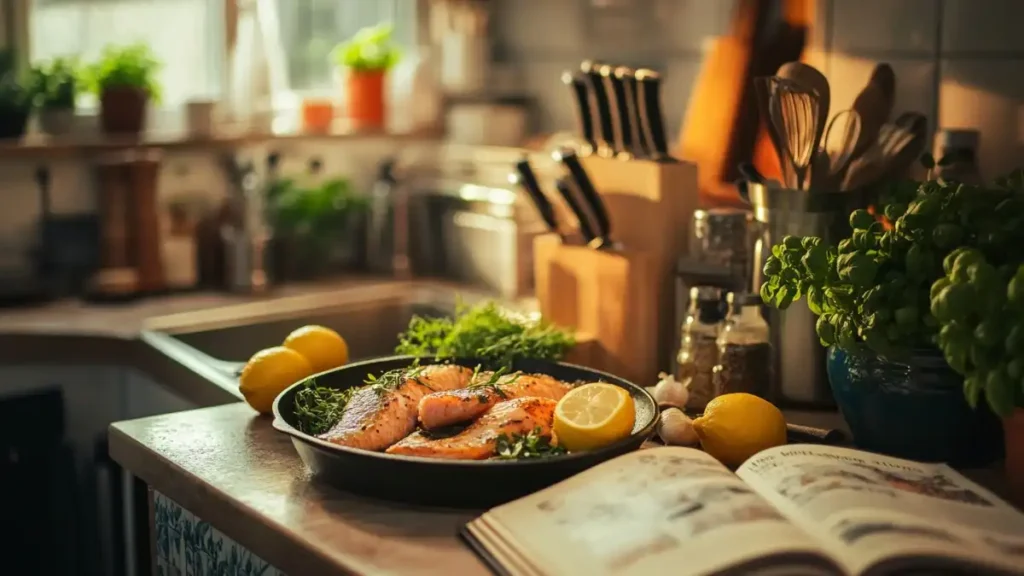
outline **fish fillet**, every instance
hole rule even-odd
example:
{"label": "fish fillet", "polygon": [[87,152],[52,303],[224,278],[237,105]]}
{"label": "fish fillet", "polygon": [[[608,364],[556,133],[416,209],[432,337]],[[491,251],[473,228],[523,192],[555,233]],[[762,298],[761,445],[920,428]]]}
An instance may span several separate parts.
{"label": "fish fillet", "polygon": [[418,431],[385,450],[390,454],[448,459],[481,460],[495,456],[498,436],[528,433],[538,428],[541,435],[553,436],[552,427],[556,400],[533,397],[524,397],[498,403],[467,428],[458,434],[447,438],[433,439]]}
{"label": "fish fillet", "polygon": [[467,385],[473,373],[471,369],[452,365],[432,365],[423,367],[410,368],[399,375],[392,373],[390,379],[383,375],[376,385],[367,386],[355,392],[350,399],[338,423],[319,438],[340,445],[374,451],[383,450],[415,431],[418,405],[421,398],[428,393],[456,389]]}
{"label": "fish fillet", "polygon": [[[421,425],[428,430],[473,420],[501,401],[525,397],[534,397],[559,400],[573,387],[548,375],[529,375],[516,373],[502,376],[492,385],[481,386],[470,383],[469,387],[456,390],[430,393],[424,396],[419,402],[418,417]],[[476,382],[487,382],[491,377],[492,373],[477,374]]]}

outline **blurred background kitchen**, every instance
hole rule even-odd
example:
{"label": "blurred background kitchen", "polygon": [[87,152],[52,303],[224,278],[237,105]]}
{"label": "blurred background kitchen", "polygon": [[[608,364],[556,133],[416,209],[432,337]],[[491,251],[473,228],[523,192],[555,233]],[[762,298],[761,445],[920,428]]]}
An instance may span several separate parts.
{"label": "blurred background kitchen", "polygon": [[[890,64],[897,82],[892,117],[911,110],[927,117],[927,149],[943,147],[950,129],[961,147],[976,148],[977,169],[987,178],[1019,167],[1024,156],[1024,2],[1017,0],[128,0],[0,0],[0,45],[6,49],[0,70],[0,303],[0,316],[17,324],[19,309],[68,298],[115,307],[151,296],[198,291],[258,293],[299,282],[372,272],[400,277],[439,277],[514,298],[532,293],[532,237],[545,230],[536,211],[507,177],[526,147],[545,158],[555,146],[578,137],[574,100],[560,76],[588,59],[657,72],[669,152],[698,162],[701,206],[738,205],[736,163],[751,160],[764,172],[773,173],[774,151],[755,144],[758,121],[753,96],[731,98],[774,69],[754,70],[745,63],[799,58],[823,71],[831,86],[831,110],[849,109],[879,62]],[[13,494],[33,487],[81,503],[64,542],[76,550],[85,574],[123,573],[118,551],[133,545],[119,538],[119,471],[107,456],[104,433],[110,421],[196,407],[140,374],[117,366],[54,368],[0,368],[0,396],[59,386],[67,409],[69,472],[21,478]],[[723,245],[717,235],[703,246],[750,272],[749,244]],[[352,57],[351,45],[396,47],[380,63]],[[357,87],[342,72],[354,66],[368,72]],[[4,403],[4,415],[26,412],[20,403]],[[373,83],[374,67],[387,67],[385,83]],[[68,89],[65,65],[74,67],[76,83]],[[788,41],[772,30],[792,31]],[[383,88],[382,105],[371,97]]]}

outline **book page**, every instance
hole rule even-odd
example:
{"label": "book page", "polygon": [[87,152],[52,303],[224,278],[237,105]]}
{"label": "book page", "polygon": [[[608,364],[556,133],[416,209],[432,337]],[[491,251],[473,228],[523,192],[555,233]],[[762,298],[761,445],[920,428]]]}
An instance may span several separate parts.
{"label": "book page", "polygon": [[920,463],[844,448],[815,445],[789,445],[764,451],[743,464],[736,474],[800,525],[829,542],[830,549],[851,572],[859,573],[878,563],[897,558],[961,559],[998,569],[1024,573],[1024,516],[990,492],[965,478],[946,465]]}
{"label": "book page", "polygon": [[481,518],[535,565],[531,573],[606,575],[708,574],[730,566],[789,551],[803,560],[810,556],[822,558],[820,546],[715,459],[696,449],[664,447],[637,451],[602,464],[547,489],[491,510]]}

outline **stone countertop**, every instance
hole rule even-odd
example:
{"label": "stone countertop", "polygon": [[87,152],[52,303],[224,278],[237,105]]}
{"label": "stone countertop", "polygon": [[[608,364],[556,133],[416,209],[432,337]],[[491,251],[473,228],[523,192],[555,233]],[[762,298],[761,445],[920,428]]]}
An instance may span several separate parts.
{"label": "stone countertop", "polygon": [[198,516],[212,521],[218,530],[288,574],[343,574],[486,575],[490,572],[457,537],[458,528],[481,512],[414,507],[362,498],[327,486],[311,478],[287,436],[272,429],[270,418],[256,415],[248,406],[239,403],[118,423],[111,426],[110,451],[113,459],[151,486]]}

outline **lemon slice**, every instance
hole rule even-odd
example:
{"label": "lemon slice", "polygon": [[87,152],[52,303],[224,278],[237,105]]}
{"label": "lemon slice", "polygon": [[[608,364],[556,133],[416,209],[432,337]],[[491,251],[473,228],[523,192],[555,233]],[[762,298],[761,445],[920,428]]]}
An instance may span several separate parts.
{"label": "lemon slice", "polygon": [[554,431],[560,444],[570,451],[595,449],[609,444],[626,437],[631,433],[635,422],[635,414],[634,401],[628,391],[618,386],[601,382],[582,385],[572,390],[559,401],[555,409],[554,424]]}

